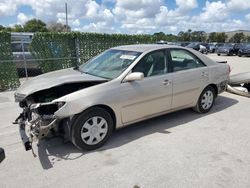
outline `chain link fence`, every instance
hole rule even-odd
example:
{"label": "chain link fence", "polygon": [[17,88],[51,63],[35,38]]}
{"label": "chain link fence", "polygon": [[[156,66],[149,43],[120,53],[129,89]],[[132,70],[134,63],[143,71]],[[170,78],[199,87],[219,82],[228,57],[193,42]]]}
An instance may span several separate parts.
{"label": "chain link fence", "polygon": [[[31,40],[26,39],[27,35],[23,34],[16,34],[19,35],[23,35],[20,40],[11,40],[9,32],[4,34],[0,33],[0,41],[6,41],[1,43],[0,44],[0,48],[6,52],[0,51],[0,89],[3,90],[19,87],[19,81],[18,77],[27,79],[30,77],[36,76],[40,74],[62,69],[76,66],[86,62],[87,61],[98,54],[112,47],[121,45],[149,43],[156,43],[151,35],[136,35],[114,34],[81,33],[79,32],[71,32],[69,33],[37,33],[28,35]],[[1,54],[7,54],[7,56]]]}
{"label": "chain link fence", "polygon": [[18,87],[19,85],[19,80],[17,74],[16,68],[12,61],[13,59],[12,53],[11,50],[11,45],[10,40],[11,42],[11,37],[10,33],[4,32],[0,32],[0,91],[6,90]]}

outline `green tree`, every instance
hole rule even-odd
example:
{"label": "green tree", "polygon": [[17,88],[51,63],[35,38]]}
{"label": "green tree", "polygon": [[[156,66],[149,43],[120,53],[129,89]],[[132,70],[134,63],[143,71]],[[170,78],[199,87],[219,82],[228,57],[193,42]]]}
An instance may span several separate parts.
{"label": "green tree", "polygon": [[250,36],[246,36],[245,38],[245,42],[250,42]]}
{"label": "green tree", "polygon": [[11,28],[10,27],[6,27],[2,25],[0,25],[0,31],[4,31],[2,32],[6,31],[4,32],[10,32],[11,30]]}
{"label": "green tree", "polygon": [[69,25],[67,28],[67,26],[61,23],[51,22],[50,22],[47,27],[48,31],[53,32],[64,32],[71,31],[71,29]]}
{"label": "green tree", "polygon": [[171,34],[167,34],[166,37],[166,41],[175,42],[179,39],[178,38],[176,35]]}
{"label": "green tree", "polygon": [[203,31],[193,31],[191,34],[190,39],[191,37],[191,41],[197,41],[202,42],[206,40],[206,33]]}
{"label": "green tree", "polygon": [[10,29],[14,32],[24,32],[24,29],[22,25],[17,24],[12,28]]}
{"label": "green tree", "polygon": [[239,33],[233,34],[235,35],[231,38],[230,39],[229,41],[231,42],[238,43],[243,42],[245,38],[245,36],[243,32]]}
{"label": "green tree", "polygon": [[178,34],[179,41],[190,41],[191,39],[191,32],[190,34],[191,30],[186,31],[188,32],[180,31]]}
{"label": "green tree", "polygon": [[46,24],[42,21],[38,19],[32,19],[28,21],[24,24],[24,31],[27,32],[46,32],[49,30],[46,28]]}
{"label": "green tree", "polygon": [[217,42],[217,33],[215,32],[213,32],[209,34],[209,42]]}
{"label": "green tree", "polygon": [[4,31],[5,29],[6,28],[2,25],[0,25],[0,31]]}
{"label": "green tree", "polygon": [[166,38],[166,36],[164,32],[157,32],[159,33],[155,33],[154,32],[153,37],[156,41],[165,40]]}
{"label": "green tree", "polygon": [[220,33],[217,33],[216,36],[216,42],[219,42],[224,43],[228,37],[224,32]]}

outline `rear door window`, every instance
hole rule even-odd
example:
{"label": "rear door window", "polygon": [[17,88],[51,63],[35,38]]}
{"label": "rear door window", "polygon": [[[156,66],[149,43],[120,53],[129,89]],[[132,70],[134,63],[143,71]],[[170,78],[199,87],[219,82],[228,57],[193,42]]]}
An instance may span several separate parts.
{"label": "rear door window", "polygon": [[170,51],[170,57],[172,64],[172,68],[174,72],[179,71],[191,69],[202,67],[206,66],[195,56],[189,52],[185,50],[179,49],[173,49],[171,50]]}

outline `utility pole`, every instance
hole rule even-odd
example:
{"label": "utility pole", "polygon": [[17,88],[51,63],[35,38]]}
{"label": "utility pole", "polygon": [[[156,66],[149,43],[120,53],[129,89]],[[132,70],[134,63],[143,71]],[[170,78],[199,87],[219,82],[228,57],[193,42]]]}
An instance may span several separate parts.
{"label": "utility pole", "polygon": [[67,3],[65,3],[65,7],[66,19],[66,32],[68,32],[68,14],[67,7]]}

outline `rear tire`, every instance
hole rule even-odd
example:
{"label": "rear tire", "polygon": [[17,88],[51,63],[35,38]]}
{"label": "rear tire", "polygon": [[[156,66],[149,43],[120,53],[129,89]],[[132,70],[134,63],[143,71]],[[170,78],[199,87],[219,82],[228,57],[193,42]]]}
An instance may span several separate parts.
{"label": "rear tire", "polygon": [[207,86],[203,91],[200,96],[196,105],[193,109],[195,111],[199,113],[205,113],[209,112],[213,105],[215,100],[215,91],[213,87],[211,86]]}
{"label": "rear tire", "polygon": [[72,126],[71,137],[71,139],[73,143],[77,148],[85,150],[93,150],[102,146],[109,139],[112,134],[114,125],[111,115],[105,110],[102,108],[98,107],[94,107],[85,111],[78,116],[74,122]]}

